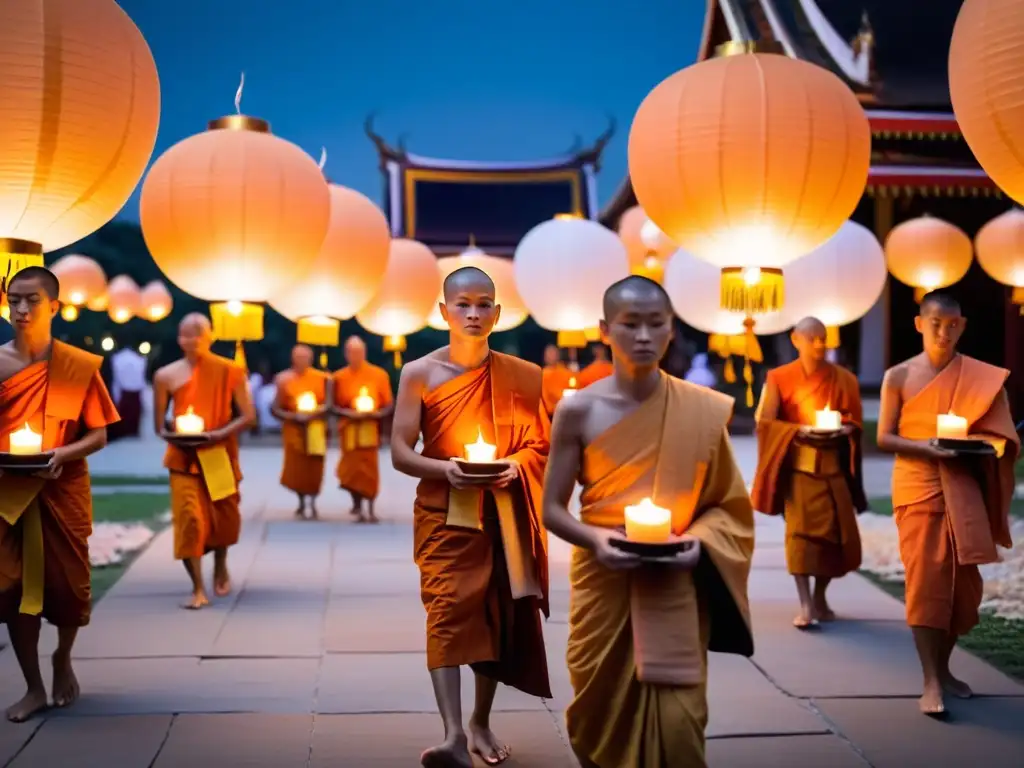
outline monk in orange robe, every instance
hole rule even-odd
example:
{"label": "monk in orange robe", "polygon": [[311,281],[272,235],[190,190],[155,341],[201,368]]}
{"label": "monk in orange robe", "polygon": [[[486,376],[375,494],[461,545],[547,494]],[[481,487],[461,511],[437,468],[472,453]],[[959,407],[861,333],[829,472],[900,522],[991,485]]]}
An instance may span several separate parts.
{"label": "monk in orange robe", "polygon": [[608,359],[608,354],[604,344],[596,344],[592,346],[593,360],[579,372],[579,387],[583,388],[597,381],[612,375],[614,371],[613,365]]}
{"label": "monk in orange robe", "polygon": [[[320,494],[323,479],[327,437],[326,416],[330,409],[329,375],[313,368],[313,351],[308,345],[296,345],[292,351],[292,366],[278,374],[275,380],[276,396],[271,410],[274,416],[282,422],[282,436],[284,459],[280,483],[298,495],[298,506],[294,515],[305,520],[306,501],[308,497],[311,518],[317,519],[316,497]],[[303,404],[303,399],[312,401]]]}
{"label": "monk in orange robe", "polygon": [[[896,454],[893,476],[892,500],[905,572],[907,620],[913,633],[924,676],[924,691],[919,703],[923,713],[934,716],[945,714],[944,692],[962,698],[971,696],[970,686],[951,675],[948,662],[957,639],[978,623],[983,584],[978,566],[998,561],[997,546],[1011,547],[1008,513],[1014,489],[1013,466],[1020,448],[1004,386],[1010,372],[957,353],[956,347],[967,323],[958,304],[945,294],[933,293],[923,298],[915,324],[923,339],[923,353],[888,370],[883,381],[878,431],[878,447]],[[940,441],[938,419],[961,418],[961,436],[967,440]],[[988,444],[987,455],[975,452]]]}
{"label": "monk in orange robe", "polygon": [[[241,526],[239,486],[242,476],[239,463],[238,434],[252,425],[255,418],[245,370],[233,362],[211,353],[212,334],[209,320],[201,314],[189,314],[179,325],[178,342],[184,354],[183,358],[158,370],[153,379],[154,399],[154,426],[157,433],[168,441],[164,464],[169,473],[175,558],[182,561],[192,583],[192,596],[182,607],[197,610],[210,604],[202,575],[202,555],[214,552],[214,592],[219,598],[230,594],[231,585],[227,562],[227,549],[238,541]],[[181,444],[175,437],[178,418],[190,414],[203,420],[205,430],[198,444]],[[168,426],[167,413],[169,404],[172,410],[172,420]]]}
{"label": "monk in orange robe", "polygon": [[[726,432],[734,404],[728,396],[676,379],[658,369],[673,334],[671,303],[661,286],[645,277],[631,276],[611,286],[606,293],[602,329],[612,348],[615,373],[562,403],[555,415],[544,493],[544,523],[549,531],[575,546],[570,567],[571,588],[567,664],[575,696],[565,715],[572,750],[584,768],[705,767],[705,729],[707,722],[707,651],[753,655],[747,587],[754,542],[753,510]],[[672,531],[664,536],[688,548],[652,563],[621,549],[627,508],[646,499],[665,510]],[[580,520],[567,510],[578,478],[582,485]]]}
{"label": "monk in orange robe", "polygon": [[[467,267],[452,272],[444,282],[441,311],[450,328],[450,344],[406,366],[401,373],[391,443],[393,464],[397,470],[420,479],[414,506],[414,544],[427,620],[427,662],[445,731],[444,743],[423,753],[421,763],[426,767],[471,766],[471,752],[491,766],[507,760],[509,749],[491,730],[490,713],[498,682],[539,697],[551,698],[540,613],[548,614],[548,578],[545,534],[540,523],[541,482],[547,453],[547,418],[541,403],[542,376],[539,366],[489,350],[488,338],[500,314],[492,280],[478,268]],[[461,716],[460,666],[469,665],[475,673],[476,696],[467,739]],[[491,447],[493,461],[475,465],[461,461],[469,444]],[[422,433],[422,454],[414,451]]]}
{"label": "monk in orange robe", "polygon": [[[392,413],[393,403],[391,382],[387,371],[366,361],[366,343],[357,336],[352,336],[345,343],[346,366],[334,374],[334,395],[335,411],[338,415],[341,456],[337,469],[337,477],[341,488],[349,492],[353,501],[351,512],[359,522],[378,523],[374,505],[380,489],[379,455],[381,422]],[[364,517],[364,500],[367,504]]]}
{"label": "monk in orange robe", "polygon": [[574,373],[560,358],[559,348],[555,345],[548,345],[544,351],[544,366],[542,370],[542,398],[545,409],[550,417],[554,412],[555,407],[562,398],[564,390],[577,388],[578,382]]}
{"label": "monk in orange robe", "polygon": [[9,721],[22,722],[47,706],[47,692],[41,676],[37,651],[42,617],[58,629],[58,646],[53,655],[52,701],[55,707],[67,707],[79,697],[79,686],[72,667],[71,653],[79,628],[89,624],[91,609],[91,576],[88,539],[92,532],[92,497],[86,457],[105,446],[108,428],[120,418],[100,376],[101,358],[51,339],[51,322],[59,310],[59,282],[51,272],[38,266],[18,271],[9,284],[8,299],[15,339],[0,347],[0,453],[12,452],[12,433],[30,430],[39,436],[43,468],[31,472],[0,467],[0,621],[6,624],[28,690],[23,698],[5,711]]}
{"label": "monk in orange robe", "polygon": [[[852,373],[826,361],[826,328],[817,318],[805,318],[795,326],[791,339],[799,354],[797,360],[768,372],[757,412],[758,468],[751,496],[755,509],[770,515],[783,514],[786,526],[786,555],[788,571],[794,576],[802,612],[794,620],[795,627],[806,629],[836,618],[825,597],[829,582],[861,567],[861,544],[856,515],[867,507],[862,478],[861,437],[863,417],[858,381]],[[830,410],[840,414],[841,424],[837,431],[814,431],[817,411]],[[810,578],[815,580],[812,594]]]}

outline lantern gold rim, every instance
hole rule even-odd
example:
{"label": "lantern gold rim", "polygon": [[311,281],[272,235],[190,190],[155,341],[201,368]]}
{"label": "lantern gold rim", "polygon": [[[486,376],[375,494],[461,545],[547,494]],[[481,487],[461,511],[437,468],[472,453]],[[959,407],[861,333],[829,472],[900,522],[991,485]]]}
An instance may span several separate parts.
{"label": "lantern gold rim", "polygon": [[785,50],[780,42],[764,40],[756,41],[740,41],[732,40],[716,46],[714,53],[714,58],[722,58],[739,55],[750,54],[767,54],[786,55]]}
{"label": "lantern gold rim", "polygon": [[221,117],[208,122],[208,130],[223,130],[246,131],[261,133],[271,133],[270,125],[269,121],[260,118],[239,114]]}
{"label": "lantern gold rim", "polygon": [[15,238],[8,238],[0,237],[0,253],[25,256],[43,256],[43,247],[41,243]]}

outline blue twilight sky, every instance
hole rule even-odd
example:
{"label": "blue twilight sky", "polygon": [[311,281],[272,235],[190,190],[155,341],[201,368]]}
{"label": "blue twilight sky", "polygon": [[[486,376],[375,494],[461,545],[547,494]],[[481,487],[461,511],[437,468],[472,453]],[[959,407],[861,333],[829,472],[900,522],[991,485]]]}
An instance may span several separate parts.
{"label": "blue twilight sky", "polygon": [[[319,158],[321,145],[328,148],[327,172],[333,181],[357,189],[380,203],[382,186],[375,150],[362,131],[365,115],[377,109],[376,130],[393,144],[405,132],[408,150],[422,155],[472,160],[523,160],[555,156],[568,149],[577,133],[588,143],[606,128],[606,113],[615,114],[620,128],[605,152],[598,188],[602,203],[611,196],[625,174],[628,129],[634,112],[647,92],[663,78],[695,60],[705,12],[705,0],[641,0],[627,4],[605,0],[300,0],[118,0],[149,41],[161,77],[162,117],[154,159],[177,141],[205,129],[207,121],[231,112],[241,70],[246,73],[242,112],[270,120],[274,131]],[[138,218],[137,191],[120,216]]]}

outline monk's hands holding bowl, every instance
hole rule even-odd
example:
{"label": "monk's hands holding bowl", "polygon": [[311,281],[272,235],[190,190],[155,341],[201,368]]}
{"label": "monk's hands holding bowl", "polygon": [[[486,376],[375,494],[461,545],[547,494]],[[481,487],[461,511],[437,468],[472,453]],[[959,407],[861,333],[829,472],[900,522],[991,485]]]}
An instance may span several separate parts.
{"label": "monk's hands holding bowl", "polygon": [[505,488],[519,478],[519,463],[513,460],[505,460],[503,461],[507,466],[497,477],[496,481],[492,483],[492,487],[500,489]]}
{"label": "monk's hands holding bowl", "polygon": [[926,442],[923,448],[925,456],[935,460],[942,460],[955,458],[959,455],[957,451],[933,445],[929,442]]}
{"label": "monk's hands holding bowl", "polygon": [[62,449],[58,448],[51,453],[50,458],[45,469],[36,473],[36,476],[49,480],[56,480],[61,476],[63,468],[64,458],[64,453]]}
{"label": "monk's hands holding bowl", "polygon": [[446,478],[452,487],[459,490],[471,488],[481,489],[494,486],[501,474],[473,474],[465,472],[457,460],[449,460],[445,469]]}
{"label": "monk's hands holding bowl", "polygon": [[611,570],[619,570],[635,568],[642,564],[642,560],[638,555],[624,551],[610,543],[614,539],[622,540],[626,539],[625,532],[616,529],[593,527],[591,530],[592,544],[591,548],[600,563]]}
{"label": "monk's hands holding bowl", "polygon": [[693,536],[684,534],[678,537],[673,537],[674,541],[690,542],[689,546],[677,554],[669,560],[666,560],[666,564],[670,567],[682,570],[692,570],[697,566],[700,560],[701,552],[701,544],[699,539]]}

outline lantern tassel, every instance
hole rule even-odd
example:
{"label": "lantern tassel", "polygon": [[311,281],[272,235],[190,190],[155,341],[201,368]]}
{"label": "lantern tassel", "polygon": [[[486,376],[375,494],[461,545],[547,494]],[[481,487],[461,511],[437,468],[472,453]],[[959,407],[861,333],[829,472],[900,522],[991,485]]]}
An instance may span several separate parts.
{"label": "lantern tassel", "polygon": [[319,357],[319,362],[321,370],[327,370],[328,366],[328,355],[326,350],[322,350]]}
{"label": "lantern tassel", "polygon": [[396,370],[402,368],[402,360],[401,351],[396,349],[393,353],[393,365]]}
{"label": "lantern tassel", "polygon": [[751,363],[752,359],[762,359],[762,353],[754,331],[755,320],[749,316],[744,321],[745,335],[743,376],[746,384],[746,404],[749,409],[754,407],[753,385],[754,379],[753,369]]}
{"label": "lantern tassel", "polygon": [[731,267],[722,269],[720,283],[720,307],[727,311],[759,314],[778,311],[784,306],[784,282],[782,269],[764,267],[755,271]]}
{"label": "lantern tassel", "polygon": [[236,346],[235,351],[234,362],[242,368],[247,370],[247,363],[243,343],[240,341],[236,341]]}
{"label": "lantern tassel", "polygon": [[725,358],[725,363],[723,373],[724,380],[728,383],[731,384],[735,383],[737,379],[733,362],[731,355]]}
{"label": "lantern tassel", "polygon": [[838,326],[831,325],[826,327],[826,348],[832,350],[837,349],[841,346],[840,335],[840,330]]}

